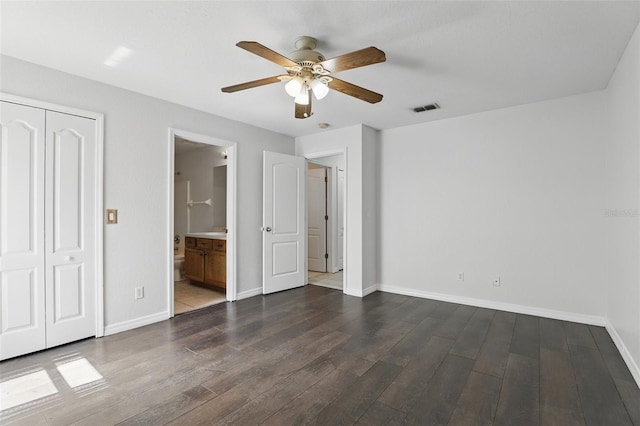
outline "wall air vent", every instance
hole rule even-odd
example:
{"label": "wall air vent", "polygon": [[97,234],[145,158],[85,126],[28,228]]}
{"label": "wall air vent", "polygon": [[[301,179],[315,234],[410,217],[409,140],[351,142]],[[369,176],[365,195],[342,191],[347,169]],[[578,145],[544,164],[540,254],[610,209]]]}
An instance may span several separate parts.
{"label": "wall air vent", "polygon": [[422,112],[436,109],[440,109],[440,107],[437,103],[433,103],[427,105],[413,108],[414,112]]}

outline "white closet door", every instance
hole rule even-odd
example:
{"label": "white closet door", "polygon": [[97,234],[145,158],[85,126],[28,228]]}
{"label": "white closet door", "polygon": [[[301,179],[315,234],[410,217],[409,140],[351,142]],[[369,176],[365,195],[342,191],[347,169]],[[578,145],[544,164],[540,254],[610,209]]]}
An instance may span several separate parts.
{"label": "white closet door", "polygon": [[0,360],[45,348],[45,330],[44,217],[45,190],[44,186],[45,134],[45,110],[4,102],[0,102],[0,327]]}
{"label": "white closet door", "polygon": [[45,268],[46,275],[47,348],[96,335],[95,308],[95,246],[96,214],[95,210],[96,184],[96,171],[95,156],[96,136],[95,120],[49,111],[46,114],[46,154],[47,160],[46,175],[46,227],[47,231]]}

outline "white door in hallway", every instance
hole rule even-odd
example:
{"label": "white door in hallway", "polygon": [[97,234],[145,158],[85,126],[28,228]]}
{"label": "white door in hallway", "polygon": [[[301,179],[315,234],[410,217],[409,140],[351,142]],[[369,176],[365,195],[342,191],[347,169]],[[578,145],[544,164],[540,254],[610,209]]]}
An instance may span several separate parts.
{"label": "white door in hallway", "polygon": [[0,145],[0,285],[0,360],[96,335],[95,293],[97,283],[95,250],[97,234],[97,221],[96,202],[97,192],[96,127],[95,120],[1,101],[0,119],[2,130]]}
{"label": "white door in hallway", "polygon": [[305,158],[265,151],[263,156],[263,293],[266,294],[289,289],[305,285],[306,243],[305,202],[307,165]]}
{"label": "white door in hallway", "polygon": [[323,167],[317,167],[308,169],[307,191],[308,203],[307,215],[308,221],[308,270],[319,272],[327,272],[327,260],[326,256],[327,250],[327,169]]}

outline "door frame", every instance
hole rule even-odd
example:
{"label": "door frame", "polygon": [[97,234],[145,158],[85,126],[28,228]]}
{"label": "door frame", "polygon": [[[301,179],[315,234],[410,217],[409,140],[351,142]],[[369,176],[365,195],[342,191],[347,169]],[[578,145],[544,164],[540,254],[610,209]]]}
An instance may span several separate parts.
{"label": "door frame", "polygon": [[104,319],[104,262],[103,243],[104,227],[105,223],[103,211],[104,205],[104,121],[104,114],[33,99],[0,92],[0,100],[8,102],[51,111],[88,118],[95,120],[96,153],[94,163],[96,174],[95,190],[96,194],[94,206],[96,210],[94,259],[95,265],[95,326],[96,338],[103,337],[105,328]]}
{"label": "door frame", "polygon": [[166,240],[167,254],[166,264],[168,296],[167,300],[169,317],[174,317],[174,244],[173,240],[174,230],[174,179],[175,157],[175,138],[179,137],[191,141],[225,148],[227,155],[227,226],[226,247],[227,252],[226,261],[226,301],[237,301],[236,255],[237,251],[236,236],[237,186],[237,164],[236,151],[237,143],[206,135],[191,132],[186,130],[169,127],[168,132],[168,160],[167,169],[168,191]]}
{"label": "door frame", "polygon": [[[344,155],[345,173],[344,203],[343,210],[343,216],[345,232],[343,247],[343,275],[342,290],[344,294],[346,294],[347,286],[347,275],[346,271],[349,266],[348,261],[347,249],[348,245],[348,216],[347,214],[349,206],[347,188],[348,173],[346,173],[348,165],[348,153],[347,146],[343,148],[335,149],[324,151],[311,152],[301,155],[309,162],[331,156]],[[308,271],[305,271],[305,281],[308,281]],[[305,203],[305,210],[308,208],[308,203]],[[335,167],[329,167],[333,170]],[[305,215],[309,213],[305,211]]]}

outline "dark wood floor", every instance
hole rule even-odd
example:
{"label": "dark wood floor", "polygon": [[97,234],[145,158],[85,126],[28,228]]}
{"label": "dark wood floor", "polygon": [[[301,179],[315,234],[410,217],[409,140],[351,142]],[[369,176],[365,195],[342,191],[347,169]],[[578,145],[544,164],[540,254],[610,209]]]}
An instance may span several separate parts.
{"label": "dark wood floor", "polygon": [[[54,395],[1,412],[0,423],[70,425],[140,424],[153,425],[239,424],[295,425],[309,423],[323,425],[351,424],[366,425],[388,424],[605,425],[640,425],[640,391],[604,328],[378,292],[360,300],[326,288],[309,286],[295,290],[213,306],[152,325],[100,339],[91,339],[1,363],[1,380],[45,369],[58,390]],[[86,358],[104,379],[70,389],[55,366],[68,360]]]}

